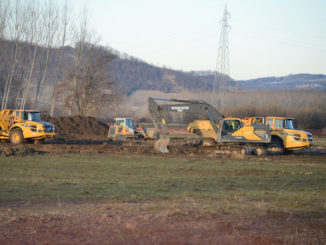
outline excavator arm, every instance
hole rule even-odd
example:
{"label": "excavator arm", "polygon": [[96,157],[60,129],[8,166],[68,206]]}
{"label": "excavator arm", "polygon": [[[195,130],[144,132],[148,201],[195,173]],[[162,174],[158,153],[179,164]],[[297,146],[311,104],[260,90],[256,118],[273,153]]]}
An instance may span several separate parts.
{"label": "excavator arm", "polygon": [[[167,99],[154,98],[148,97],[148,109],[150,113],[156,129],[159,139],[154,145],[155,149],[163,153],[168,153],[167,147],[170,141],[167,123],[164,117],[164,112],[187,112],[196,114],[200,114],[206,116],[209,120],[216,134],[218,134],[218,129],[216,125],[218,122],[224,118],[215,108],[208,104],[204,101],[200,100],[189,100]],[[178,104],[160,104],[156,103],[157,100],[174,103]]]}

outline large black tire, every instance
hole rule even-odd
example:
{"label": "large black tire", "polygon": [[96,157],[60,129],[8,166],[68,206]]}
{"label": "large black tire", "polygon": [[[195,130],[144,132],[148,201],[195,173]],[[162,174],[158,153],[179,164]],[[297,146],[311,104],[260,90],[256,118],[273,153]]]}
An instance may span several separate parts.
{"label": "large black tire", "polygon": [[203,146],[212,146],[216,145],[216,143],[214,139],[212,138],[205,138],[201,140],[200,145]]}
{"label": "large black tire", "polygon": [[19,129],[15,129],[10,132],[10,134],[9,139],[11,144],[20,144],[24,143],[24,139],[22,131]]}
{"label": "large black tire", "polygon": [[277,155],[284,154],[285,151],[283,143],[280,139],[276,138],[272,138],[271,142],[268,146],[267,151],[272,155]]}

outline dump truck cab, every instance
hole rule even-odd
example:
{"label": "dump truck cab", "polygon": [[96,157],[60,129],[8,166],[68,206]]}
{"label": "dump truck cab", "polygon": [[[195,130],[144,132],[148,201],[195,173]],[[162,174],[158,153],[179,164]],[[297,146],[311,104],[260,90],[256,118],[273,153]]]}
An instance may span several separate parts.
{"label": "dump truck cab", "polygon": [[251,117],[246,119],[248,124],[253,125],[258,124],[269,125],[271,130],[272,142],[275,148],[280,148],[281,151],[285,150],[289,151],[296,150],[300,150],[312,146],[313,142],[313,138],[311,133],[296,129],[294,125],[295,119],[288,117]]}
{"label": "dump truck cab", "polygon": [[6,109],[1,111],[0,112],[0,139],[5,141],[8,140],[13,144],[17,144],[24,143],[25,140],[32,141],[43,141],[47,138],[51,138],[55,136],[55,130],[54,125],[47,122],[41,120],[41,111],[30,110]]}

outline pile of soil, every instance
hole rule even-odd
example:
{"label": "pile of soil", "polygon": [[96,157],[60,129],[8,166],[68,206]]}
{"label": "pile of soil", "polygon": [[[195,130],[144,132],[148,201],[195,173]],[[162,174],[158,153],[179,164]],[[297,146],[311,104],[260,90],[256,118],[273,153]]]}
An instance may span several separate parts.
{"label": "pile of soil", "polygon": [[55,125],[56,137],[63,138],[67,140],[72,140],[87,139],[96,140],[107,139],[108,131],[109,126],[99,121],[93,117],[72,116],[70,117],[64,117],[50,118],[45,120]]}
{"label": "pile of soil", "polygon": [[21,145],[16,147],[12,147],[12,145],[6,144],[1,144],[0,147],[0,159],[1,157],[16,156],[21,156],[32,155],[36,153],[38,152],[33,148],[31,148],[27,146],[23,146]]}

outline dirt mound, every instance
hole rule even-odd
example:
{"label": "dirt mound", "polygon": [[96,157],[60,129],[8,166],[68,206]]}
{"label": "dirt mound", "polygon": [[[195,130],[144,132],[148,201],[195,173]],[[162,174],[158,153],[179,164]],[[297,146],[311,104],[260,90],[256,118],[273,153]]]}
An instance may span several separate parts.
{"label": "dirt mound", "polygon": [[22,146],[12,147],[12,146],[8,144],[9,145],[2,145],[4,144],[0,145],[0,159],[1,157],[16,156],[22,156],[31,155],[36,153],[36,150],[27,146]]}
{"label": "dirt mound", "polygon": [[70,140],[87,139],[98,140],[103,139],[107,139],[108,130],[108,126],[106,124],[99,122],[96,118],[92,117],[73,116],[71,117],[66,117],[50,118],[46,120],[55,125],[56,137],[62,138]]}

